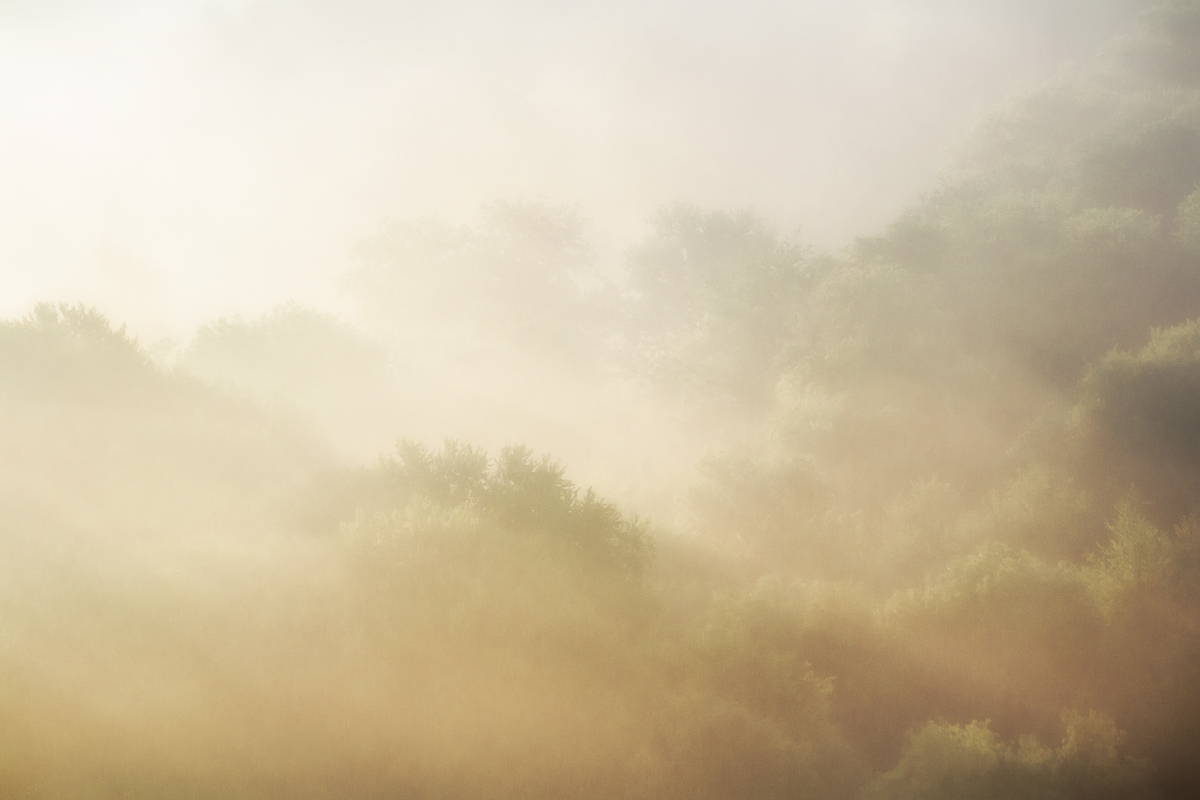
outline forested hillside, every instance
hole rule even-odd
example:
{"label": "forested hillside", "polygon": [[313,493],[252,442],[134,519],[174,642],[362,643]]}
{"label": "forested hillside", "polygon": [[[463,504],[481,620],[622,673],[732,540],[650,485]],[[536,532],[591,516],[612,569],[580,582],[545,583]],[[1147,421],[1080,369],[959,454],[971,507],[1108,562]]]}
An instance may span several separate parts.
{"label": "forested hillside", "polygon": [[149,350],[95,308],[47,303],[0,325],[0,793],[6,797],[437,798],[1188,798],[1200,796],[1200,3],[1163,2],[1097,58],[1013,100],[978,129],[940,184],[886,227],[839,252],[818,252],[753,212],[665,206],[614,271],[602,268],[577,209],[540,202],[493,202],[474,224],[393,220],[364,238],[342,283],[355,312],[339,315],[287,302],[259,319],[216,318],[175,350]]}

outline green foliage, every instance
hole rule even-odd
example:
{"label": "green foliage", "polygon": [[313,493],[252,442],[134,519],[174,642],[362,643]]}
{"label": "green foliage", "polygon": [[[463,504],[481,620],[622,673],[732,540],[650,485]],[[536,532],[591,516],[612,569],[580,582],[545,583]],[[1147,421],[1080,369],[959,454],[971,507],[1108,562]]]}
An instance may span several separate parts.
{"label": "green foliage", "polygon": [[895,498],[886,511],[880,545],[882,558],[908,575],[916,574],[932,565],[945,563],[971,546],[964,539],[960,522],[961,502],[955,489],[949,484],[935,477],[914,482],[909,492]]}
{"label": "green foliage", "polygon": [[745,593],[718,595],[714,597],[702,638],[703,662],[711,672],[713,682],[722,687],[724,695],[736,697],[751,708],[773,716],[803,732],[828,714],[828,697],[832,691],[832,680],[817,677],[805,657],[800,614],[775,581],[764,580]]}
{"label": "green foliage", "polygon": [[[362,510],[341,530],[361,597],[354,618],[362,620],[372,641],[388,641],[388,651],[419,676],[455,664],[453,681],[509,683],[542,726],[505,748],[517,750],[512,763],[493,779],[504,785],[528,762],[525,746],[556,750],[588,692],[605,691],[603,719],[628,715],[615,744],[593,718],[587,721],[589,745],[603,748],[613,784],[607,794],[654,798],[848,796],[857,780],[849,752],[829,716],[830,680],[818,677],[806,661],[797,608],[786,594],[765,583],[748,593],[733,592],[714,597],[694,623],[662,615],[648,585],[625,580],[649,555],[644,525],[624,522],[611,506],[575,489],[558,465],[523,448],[508,448],[493,462],[478,449],[449,442],[439,452],[402,442],[397,457],[375,468],[373,508],[393,507],[390,514]],[[536,695],[567,678],[573,706],[544,710]],[[525,796],[541,796],[551,773],[525,777]],[[488,722],[454,722],[459,730],[495,723],[495,710]]]}
{"label": "green foliage", "polygon": [[1200,132],[1196,131],[1195,120],[1167,119],[1150,121],[1139,129],[1097,144],[1082,162],[1082,188],[1091,202],[1100,207],[1132,207],[1156,213],[1171,213],[1200,180]]}
{"label": "green foliage", "polygon": [[1083,412],[1100,428],[1099,433],[1134,449],[1194,463],[1200,447],[1200,321],[1194,320],[1171,328],[1155,330],[1148,345],[1136,353],[1113,350],[1089,373],[1084,382]]}
{"label": "green foliage", "polygon": [[1176,213],[1176,223],[1175,234],[1177,239],[1192,253],[1200,253],[1200,187],[1190,193],[1180,204]]}
{"label": "green foliage", "polygon": [[808,565],[818,562],[828,571],[840,554],[827,538],[825,518],[829,508],[828,488],[811,459],[793,458],[774,464],[762,464],[748,457],[709,459],[701,468],[701,483],[690,493],[689,504],[698,530],[728,548],[795,573],[803,573]]}
{"label": "green foliage", "polygon": [[1167,591],[1175,569],[1176,556],[1173,542],[1140,514],[1132,501],[1127,500],[1119,506],[1116,520],[1108,525],[1111,539],[1102,546],[1086,573],[1089,581],[1089,589],[1099,606],[1108,614],[1129,609],[1139,597]]}
{"label": "green foliage", "polygon": [[[564,476],[565,469],[547,456],[538,459],[525,447],[505,447],[494,462],[481,450],[449,440],[441,451],[432,452],[419,444],[401,441],[396,459],[381,462],[374,475],[365,479],[366,493],[354,501],[367,515],[367,524],[379,528],[379,517],[398,521],[388,524],[412,527],[412,509],[428,506],[438,513],[460,511],[477,517],[488,527],[496,528],[515,541],[534,542],[569,561],[632,578],[642,574],[652,556],[652,545],[645,522],[625,519],[613,504],[599,498],[592,489],[582,492]],[[352,527],[362,528],[362,514]]]}
{"label": "green foliage", "polygon": [[[1037,90],[984,126],[947,180],[883,231],[834,256],[815,256],[755,215],[670,206],[651,220],[652,233],[628,253],[629,283],[621,294],[592,270],[578,213],[537,203],[491,205],[475,226],[391,223],[360,247],[349,287],[383,335],[368,337],[334,317],[288,304],[255,321],[221,320],[201,329],[180,360],[209,384],[155,367],[127,333],[83,306],[39,305],[26,320],[0,323],[0,619],[0,710],[16,732],[0,736],[0,784],[28,758],[27,737],[51,753],[44,771],[71,764],[80,730],[122,769],[114,794],[159,760],[161,731],[212,724],[181,746],[180,774],[219,775],[228,762],[244,795],[283,784],[344,796],[741,798],[1131,798],[1155,784],[1181,797],[1195,796],[1200,718],[1200,500],[1200,320],[1188,321],[1200,303],[1200,110],[1196,2],[1167,2],[1097,65]],[[554,365],[520,403],[571,369],[590,393],[604,357],[622,391],[634,375],[658,388],[665,418],[693,405],[743,445],[706,458],[679,536],[655,547],[646,524],[568,480],[563,465],[518,446],[489,454],[453,440],[434,450],[407,441],[373,467],[340,470],[285,422],[281,409],[339,409],[346,431],[409,424],[391,378],[404,366],[410,394],[471,403],[470,387],[516,383],[528,361]],[[197,599],[164,604],[154,581]],[[227,384],[267,402],[256,407],[220,389]]]}
{"label": "green foliage", "polygon": [[143,386],[155,373],[149,367],[149,359],[134,339],[127,336],[124,326],[115,330],[99,311],[80,305],[41,303],[21,321],[0,321],[0,370],[8,377],[0,386],[0,395],[12,398],[35,396],[44,401],[52,401],[73,396],[75,400],[89,399],[95,402],[109,402]]}
{"label": "green foliage", "polygon": [[21,518],[68,536],[95,536],[116,528],[124,535],[171,538],[215,524],[233,529],[279,524],[286,501],[322,460],[318,450],[305,435],[249,405],[212,390],[184,374],[158,368],[123,328],[113,328],[100,312],[81,306],[41,304],[25,320],[0,322],[0,453],[0,498],[8,508],[22,508]]}
{"label": "green foliage", "polygon": [[1134,62],[1159,79],[1173,86],[1195,86],[1200,78],[1200,6],[1194,0],[1164,0],[1155,4],[1146,16],[1146,25],[1141,35],[1127,45]]}
{"label": "green foliage", "polygon": [[762,218],[752,213],[706,212],[681,204],[662,211],[651,220],[654,233],[629,253],[629,296],[626,314],[627,337],[633,368],[668,390],[696,397],[713,397],[737,403],[761,404],[772,392],[785,347],[793,334],[797,304],[814,279],[806,248],[778,236]]}
{"label": "green foliage", "polygon": [[177,360],[175,365],[226,390],[240,393],[253,401],[297,418],[343,448],[372,455],[391,438],[385,432],[393,428],[404,409],[405,396],[400,378],[412,369],[405,359],[389,351],[380,340],[367,335],[334,316],[288,302],[255,320],[221,319],[201,327]]}
{"label": "green foliage", "polygon": [[996,798],[1019,796],[1034,796],[1019,769],[1023,764],[1019,759],[1016,770],[1000,768],[1009,766],[1013,758],[986,723],[973,722],[965,726],[931,722],[912,737],[898,765],[880,778],[865,796],[873,798],[920,798],[932,800],[961,797]]}
{"label": "green foliage", "polygon": [[320,393],[321,386],[363,383],[363,373],[387,367],[387,356],[382,348],[335,317],[292,303],[276,306],[271,313],[251,322],[224,318],[201,327],[181,357],[182,364],[199,375],[226,381],[268,396],[296,398]]}
{"label": "green foliage", "polygon": [[804,378],[837,387],[856,382],[886,380],[895,374],[928,377],[947,363],[945,349],[952,345],[944,339],[944,316],[938,308],[938,286],[927,277],[884,261],[874,260],[864,263],[831,261],[800,306],[795,337],[788,345],[788,363],[796,365]]}
{"label": "green foliage", "polygon": [[1116,499],[1133,491],[1146,502],[1143,510],[1157,526],[1168,527],[1197,510],[1196,483],[1200,476],[1200,427],[1196,397],[1200,387],[1200,328],[1195,320],[1173,327],[1154,330],[1147,345],[1136,351],[1113,350],[1092,367],[1082,382],[1078,406],[1072,412],[1069,426],[1075,469],[1091,494]]}
{"label": "green foliage", "polygon": [[490,461],[485,451],[448,439],[441,451],[430,451],[422,445],[409,441],[401,441],[397,447],[397,458],[387,475],[402,495],[423,496],[439,506],[447,508],[460,505],[474,506],[483,501],[488,477]]}
{"label": "green foliage", "polygon": [[1058,559],[1078,559],[1093,543],[1094,529],[1099,527],[1093,499],[1072,474],[1035,462],[1019,470],[1011,480],[993,491],[985,509],[976,523],[978,538],[1002,542],[1030,551],[1043,558]]}
{"label": "green foliage", "polygon": [[932,625],[984,640],[997,641],[997,637],[1016,637],[1067,646],[1083,637],[1097,622],[1090,602],[1086,580],[1079,570],[1067,564],[1049,565],[1027,552],[1015,551],[1004,545],[992,543],[984,546],[974,554],[955,560],[921,589],[899,593],[888,602],[887,612],[898,624],[922,627]]}
{"label": "green foliage", "polygon": [[1151,797],[1144,766],[1123,756],[1120,746],[1122,736],[1112,720],[1091,710],[1087,715],[1068,713],[1064,719],[1066,732],[1060,747],[1051,751],[1032,737],[1023,737],[1015,747],[1002,741],[986,721],[959,725],[931,721],[912,736],[897,766],[877,779],[863,796],[872,800],[980,798],[1044,798],[1048,800]]}
{"label": "green foliage", "polygon": [[[1176,245],[1161,233],[1157,211],[1133,204],[1115,207],[1107,200],[1088,206],[1074,192],[1016,192],[998,180],[999,185],[968,183],[948,186],[881,238],[859,243],[863,256],[893,260],[909,270],[934,273],[937,292],[922,292],[923,297],[937,299],[950,334],[976,352],[989,353],[988,357],[1015,356],[1041,380],[1074,382],[1086,363],[1117,344],[1131,343],[1153,320],[1182,312],[1200,293]],[[1172,197],[1171,211],[1179,200]]]}
{"label": "green foliage", "polygon": [[676,643],[676,656],[669,661],[663,690],[669,698],[661,712],[667,725],[658,732],[659,746],[642,752],[635,764],[645,771],[633,790],[635,796],[679,798],[702,797],[746,797],[781,798],[818,794],[828,797],[848,796],[858,778],[849,749],[830,717],[831,680],[817,676],[807,659],[802,610],[778,582],[762,581],[750,589],[716,593],[710,602],[698,631]]}
{"label": "green foliage", "polygon": [[946,312],[952,334],[977,352],[983,348],[1017,359],[1040,379],[1069,387],[1089,363],[1115,346],[1130,346],[1150,326],[1179,322],[1193,314],[1200,295],[1189,236],[1187,199],[1200,182],[1200,127],[1194,87],[1199,73],[1193,67],[1189,87],[1138,66],[1147,52],[1194,60],[1185,42],[1194,26],[1194,3],[1161,5],[1149,27],[1101,66],[1069,76],[1027,95],[980,129],[958,168],[939,189],[895,221],[883,235],[860,240],[854,252],[858,262],[893,264],[913,273],[936,276],[937,304]]}
{"label": "green foliage", "polygon": [[629,797],[679,799],[752,797],[772,800],[807,796],[848,797],[846,769],[839,762],[838,747],[820,739],[823,730],[810,731],[801,739],[772,719],[758,716],[739,704],[705,692],[681,694],[669,708],[671,724],[658,735],[658,747],[641,751],[631,766],[632,777]]}

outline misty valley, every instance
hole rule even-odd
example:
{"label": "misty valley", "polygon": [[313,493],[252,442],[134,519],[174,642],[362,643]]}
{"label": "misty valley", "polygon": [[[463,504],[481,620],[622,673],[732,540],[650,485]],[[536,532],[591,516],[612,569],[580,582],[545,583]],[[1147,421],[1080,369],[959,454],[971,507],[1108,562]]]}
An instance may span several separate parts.
{"label": "misty valley", "polygon": [[287,299],[265,314],[213,316],[181,339],[144,340],[104,307],[44,301],[0,323],[0,796],[8,798],[819,798],[855,800],[1200,798],[1200,3],[1165,2],[1093,58],[991,110],[937,184],[881,229],[838,249],[817,247],[752,210],[666,203],[609,264],[579,206],[538,198],[488,201],[470,219],[393,218],[363,232],[339,277],[345,312]]}

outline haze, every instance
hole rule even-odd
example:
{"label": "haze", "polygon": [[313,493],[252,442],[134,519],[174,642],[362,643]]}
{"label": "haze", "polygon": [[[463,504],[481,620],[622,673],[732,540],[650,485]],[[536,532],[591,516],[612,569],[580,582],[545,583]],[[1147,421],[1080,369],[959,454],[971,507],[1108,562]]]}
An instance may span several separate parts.
{"label": "haze", "polygon": [[755,207],[781,228],[820,246],[841,247],[855,235],[877,230],[915,196],[934,187],[939,170],[982,114],[1017,88],[1043,80],[1063,64],[1087,55],[1133,18],[1138,3],[941,3],[936,0],[822,3],[408,3],[235,1],[5,2],[0,8],[0,261],[4,285],[0,314],[20,314],[36,300],[86,301],[129,324],[147,340],[188,337],[195,325],[221,314],[263,312],[284,299],[344,309],[334,283],[352,247],[384,217],[470,219],[484,202],[539,198],[580,207],[607,268],[618,274],[620,254],[645,230],[645,220],[662,204],[679,201],[722,207]]}
{"label": "haze", "polygon": [[0,3],[0,798],[176,798],[624,800],[1188,800],[1200,796],[1200,0],[1093,3],[870,2],[701,6],[678,3],[404,5],[260,2]]}

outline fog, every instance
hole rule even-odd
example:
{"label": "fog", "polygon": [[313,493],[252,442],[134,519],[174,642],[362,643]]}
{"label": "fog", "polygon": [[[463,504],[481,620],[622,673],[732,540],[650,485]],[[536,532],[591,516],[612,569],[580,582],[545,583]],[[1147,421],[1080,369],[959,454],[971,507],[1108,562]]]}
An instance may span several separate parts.
{"label": "fog", "polygon": [[0,2],[0,796],[19,798],[841,798],[845,800],[1194,798],[1200,791],[1200,8],[1196,1],[995,3],[930,0],[758,5],[470,3],[451,6],[258,0],[131,2]]}
{"label": "fog", "polygon": [[539,199],[580,206],[606,268],[619,274],[621,253],[644,232],[645,220],[662,204],[685,200],[705,207],[754,207],[779,226],[823,247],[838,247],[885,224],[916,195],[935,186],[939,170],[982,115],[1016,89],[1044,80],[1062,65],[1090,54],[1133,17],[1137,3],[971,4],[900,2],[705,4],[651,3],[599,4],[469,3],[449,4],[187,1],[175,2],[6,2],[0,9],[0,88],[6,107],[0,130],[2,313],[19,315],[37,300],[86,301],[126,322],[146,340],[188,337],[196,326],[221,314],[262,313],[283,300],[342,309],[335,281],[353,245],[385,218],[469,219],[486,201]]}

